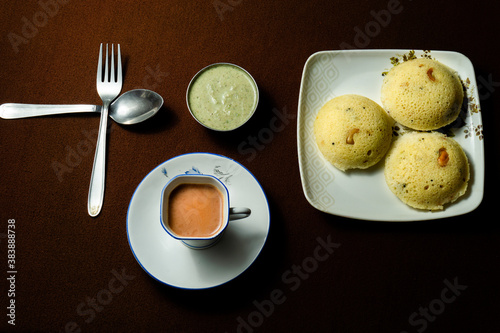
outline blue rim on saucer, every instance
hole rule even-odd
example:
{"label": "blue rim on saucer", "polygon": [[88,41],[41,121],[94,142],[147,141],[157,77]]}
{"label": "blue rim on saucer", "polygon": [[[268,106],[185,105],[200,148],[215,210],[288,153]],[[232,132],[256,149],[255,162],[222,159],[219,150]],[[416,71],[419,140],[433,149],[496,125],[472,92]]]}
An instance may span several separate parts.
{"label": "blue rim on saucer", "polygon": [[[241,164],[227,157],[211,153],[200,152],[180,155],[172,158],[160,164],[147,174],[134,191],[128,208],[126,225],[128,242],[134,257],[143,270],[155,280],[175,288],[196,290],[216,287],[231,281],[248,269],[259,255],[267,240],[270,223],[270,213],[268,201],[262,187],[252,173]],[[179,174],[189,174],[191,173],[210,174],[220,179],[228,188],[232,204],[236,206],[247,206],[253,214],[244,220],[231,224],[217,245],[202,251],[194,251],[166,234],[158,222],[161,189],[173,177]]]}

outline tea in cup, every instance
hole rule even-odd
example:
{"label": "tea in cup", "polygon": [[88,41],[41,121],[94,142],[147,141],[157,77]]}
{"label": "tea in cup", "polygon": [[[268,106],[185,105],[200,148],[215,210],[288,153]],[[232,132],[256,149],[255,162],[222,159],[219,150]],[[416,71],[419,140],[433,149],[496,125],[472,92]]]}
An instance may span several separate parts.
{"label": "tea in cup", "polygon": [[247,208],[231,208],[229,202],[229,192],[225,185],[217,178],[210,175],[192,174],[190,175],[180,175],[173,178],[163,188],[160,211],[161,224],[168,234],[190,248],[195,249],[204,249],[213,245],[220,239],[230,220],[240,219],[249,216],[252,212]]}

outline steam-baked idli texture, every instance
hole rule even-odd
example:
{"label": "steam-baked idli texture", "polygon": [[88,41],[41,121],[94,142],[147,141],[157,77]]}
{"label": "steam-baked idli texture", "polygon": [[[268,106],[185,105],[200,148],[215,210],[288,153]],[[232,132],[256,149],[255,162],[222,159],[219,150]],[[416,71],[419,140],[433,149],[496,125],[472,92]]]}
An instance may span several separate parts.
{"label": "steam-baked idli texture", "polygon": [[314,123],[314,132],[317,146],[327,161],[337,168],[343,171],[350,169],[366,169],[378,163],[385,155],[390,146],[392,138],[392,126],[394,122],[387,114],[380,105],[366,97],[353,94],[349,94],[336,97],[328,101],[319,111]]}
{"label": "steam-baked idli texture", "polygon": [[394,141],[386,156],[384,173],[386,182],[391,191],[404,203],[416,209],[429,210],[443,210],[445,204],[453,202],[466,193],[470,174],[468,159],[461,146],[454,140],[438,132],[407,132]]}
{"label": "steam-baked idli texture", "polygon": [[381,95],[382,106],[396,122],[411,129],[425,131],[435,130],[447,125],[456,120],[460,112],[464,97],[463,86],[457,73],[447,66],[435,60],[424,58],[406,61],[393,67],[385,76],[382,84]]}

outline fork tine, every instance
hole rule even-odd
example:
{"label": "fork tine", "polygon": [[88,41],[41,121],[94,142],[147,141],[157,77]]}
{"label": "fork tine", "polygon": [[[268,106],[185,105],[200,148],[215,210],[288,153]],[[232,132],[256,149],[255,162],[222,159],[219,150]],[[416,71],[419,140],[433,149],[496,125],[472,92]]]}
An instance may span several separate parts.
{"label": "fork tine", "polygon": [[108,82],[109,65],[108,44],[106,44],[106,50],[105,65],[104,82]]}
{"label": "fork tine", "polygon": [[98,61],[97,76],[96,81],[98,82],[102,82],[102,49],[103,45],[101,42],[100,46],[99,57]]}
{"label": "fork tine", "polygon": [[118,44],[117,51],[117,83],[118,81],[121,85],[122,83],[122,68],[121,59],[120,44]]}
{"label": "fork tine", "polygon": [[111,60],[110,77],[110,82],[114,83],[115,81],[115,73],[114,56],[114,44],[112,44],[111,53]]}

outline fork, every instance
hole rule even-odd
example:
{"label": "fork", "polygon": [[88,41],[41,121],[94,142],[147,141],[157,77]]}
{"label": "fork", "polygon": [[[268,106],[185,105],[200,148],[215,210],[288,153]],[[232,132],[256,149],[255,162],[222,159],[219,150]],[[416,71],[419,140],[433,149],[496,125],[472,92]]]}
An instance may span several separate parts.
{"label": "fork", "polygon": [[120,48],[120,44],[117,45],[117,55],[116,78],[115,77],[114,48],[113,43],[111,46],[111,65],[109,68],[108,45],[106,43],[106,52],[104,73],[103,77],[103,66],[102,61],[103,45],[101,42],[100,47],[96,83],[98,93],[103,102],[99,127],[99,131],[95,153],[93,167],[90,184],[88,198],[88,212],[90,216],[95,217],[100,213],[102,206],[104,196],[105,180],[106,138],[107,123],[109,106],[113,100],[117,97],[121,90],[122,86],[122,74]]}

